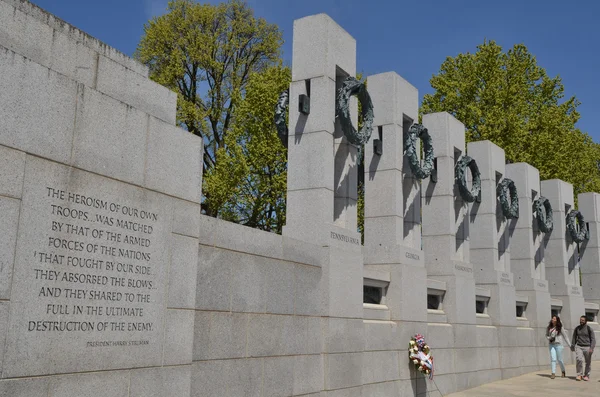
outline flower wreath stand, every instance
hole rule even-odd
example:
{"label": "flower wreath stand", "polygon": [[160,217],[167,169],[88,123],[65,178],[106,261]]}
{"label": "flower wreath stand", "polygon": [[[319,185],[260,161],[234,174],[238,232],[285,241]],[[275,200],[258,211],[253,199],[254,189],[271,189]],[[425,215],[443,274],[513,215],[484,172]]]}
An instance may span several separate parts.
{"label": "flower wreath stand", "polygon": [[423,373],[429,376],[429,379],[433,379],[434,369],[433,358],[430,347],[425,342],[424,338],[421,334],[417,334],[410,339],[409,346],[409,358],[419,372]]}

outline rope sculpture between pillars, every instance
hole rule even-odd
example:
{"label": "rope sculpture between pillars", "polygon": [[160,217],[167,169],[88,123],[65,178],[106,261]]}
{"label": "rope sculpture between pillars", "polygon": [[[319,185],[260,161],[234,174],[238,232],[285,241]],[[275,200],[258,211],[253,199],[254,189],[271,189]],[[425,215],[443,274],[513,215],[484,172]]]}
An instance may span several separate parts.
{"label": "rope sculpture between pillars", "polygon": [[[347,139],[351,144],[357,146],[361,150],[363,145],[368,141],[372,133],[372,129],[374,118],[373,105],[370,96],[367,91],[365,83],[360,81],[355,78],[350,76],[345,79],[342,86],[338,91],[336,103],[336,117],[339,119],[342,130]],[[359,132],[353,125],[350,114],[349,99],[355,94],[361,105],[361,113],[363,120],[363,125]]]}
{"label": "rope sculpture between pillars", "polygon": [[[466,202],[473,203],[478,197],[481,190],[481,178],[479,170],[475,160],[469,156],[465,155],[458,161],[455,167],[455,179],[458,186],[461,197]],[[471,189],[470,190],[467,184],[467,171],[466,173],[467,166],[471,171],[473,180]]]}
{"label": "rope sculpture between pillars", "polygon": [[503,215],[508,219],[519,218],[519,207],[518,194],[516,186],[513,180],[508,178],[504,178],[498,186],[497,189],[497,193],[502,209]]}
{"label": "rope sculpture between pillars", "polygon": [[534,209],[536,213],[538,228],[544,233],[548,234],[552,232],[553,228],[553,222],[552,207],[548,199],[542,196],[541,196],[536,200],[534,202]]}
{"label": "rope sculpture between pillars", "polygon": [[[410,167],[413,173],[417,179],[421,180],[430,176],[434,168],[434,151],[431,137],[429,134],[427,129],[420,124],[413,124],[409,129],[409,130],[404,143],[405,147],[404,155],[408,158]],[[416,143],[417,139],[421,139],[424,147],[424,161],[422,166],[421,166],[417,152],[417,147]]]}
{"label": "rope sculpture between pillars", "polygon": [[584,241],[589,240],[589,232],[587,228],[585,223],[584,216],[579,211],[573,210],[568,213],[566,221],[567,223],[566,227],[573,241],[577,243],[581,243]]}

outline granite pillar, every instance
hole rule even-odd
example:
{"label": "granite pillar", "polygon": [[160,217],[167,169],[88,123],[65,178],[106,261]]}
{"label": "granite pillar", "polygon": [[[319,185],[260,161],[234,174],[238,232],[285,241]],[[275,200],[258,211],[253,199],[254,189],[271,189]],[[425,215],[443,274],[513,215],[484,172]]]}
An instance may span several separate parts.
{"label": "granite pillar", "polygon": [[[381,335],[396,329],[398,342],[387,346],[388,351],[396,351],[399,359],[399,372],[394,378],[399,385],[412,385],[421,392],[436,390],[425,377],[412,371],[405,356],[405,345],[413,334],[420,333],[425,335],[427,330],[426,291],[426,275],[420,241],[420,183],[414,177],[403,156],[404,134],[418,115],[418,91],[394,72],[389,72],[367,77],[368,85],[375,112],[373,139],[380,139],[382,146],[381,154],[375,153],[372,141],[365,145],[365,219],[364,223],[365,255],[365,286],[375,283],[387,286],[384,302],[380,305],[365,304],[366,340],[365,351],[376,347],[372,340],[377,340],[377,347],[382,345]],[[365,372],[373,372],[370,368],[365,367]],[[372,368],[373,363],[364,363]],[[372,389],[364,388],[367,393]]]}
{"label": "granite pillar", "polygon": [[517,221],[508,219],[503,215],[502,210],[497,194],[497,186],[505,176],[505,155],[503,149],[489,141],[469,142],[468,147],[468,154],[477,161],[481,175],[481,202],[476,201],[471,204],[470,220],[471,224],[470,258],[474,268],[474,273],[477,286],[489,289],[491,294],[488,306],[488,313],[493,325],[504,327],[509,326],[516,327],[515,302],[515,288],[513,282],[513,275],[510,268],[510,231],[508,225]]}
{"label": "granite pillar", "polygon": [[516,289],[517,301],[521,304],[526,304],[523,315],[516,320],[519,326],[526,326],[533,329],[536,336],[534,344],[539,367],[546,366],[549,360],[545,330],[550,318],[551,310],[551,299],[545,274],[544,247],[543,240],[545,235],[539,229],[536,215],[534,211],[533,202],[540,197],[540,185],[539,170],[526,163],[506,164],[506,171],[507,177],[513,180],[517,189],[519,200],[519,218],[515,223],[510,225],[512,235],[510,260]]}
{"label": "granite pillar", "polygon": [[448,287],[443,303],[444,311],[450,323],[475,324],[475,285],[472,266],[469,260],[469,212],[467,203],[463,201],[456,186],[454,176],[454,165],[465,151],[464,125],[447,113],[435,113],[423,116],[423,123],[432,137],[434,145],[434,152],[437,159],[437,184],[430,179],[423,181],[423,208],[422,239],[428,278],[446,282]]}
{"label": "granite pillar", "polygon": [[[335,117],[336,92],[345,78],[356,74],[356,41],[327,15],[319,14],[294,20],[292,73],[289,113],[287,211],[283,236],[313,243],[323,247],[323,263],[321,280],[324,315],[322,322],[324,345],[324,393],[331,393],[335,390],[361,386],[362,377],[362,354],[364,347],[363,307],[362,303],[363,269],[362,247],[360,235],[357,231],[356,212],[357,184],[356,148],[348,144]],[[301,95],[306,95],[310,101],[310,114],[301,113],[298,105]],[[357,335],[345,343],[337,343],[334,337],[340,333]],[[357,122],[357,102],[353,99],[350,104],[355,127]]]}
{"label": "granite pillar", "polygon": [[383,150],[381,155],[374,153],[373,145],[370,141],[365,147],[365,270],[380,270],[390,273],[390,284],[387,292],[386,303],[390,310],[392,320],[426,322],[426,275],[420,241],[420,184],[411,171],[403,155],[404,141],[404,134],[418,115],[418,90],[395,73],[389,72],[368,77],[368,86],[375,110],[375,129],[373,139],[381,139]]}
{"label": "granite pillar", "polygon": [[552,206],[554,226],[552,233],[545,235],[543,241],[545,254],[546,276],[552,298],[561,301],[562,309],[560,314],[562,322],[566,329],[572,331],[579,323],[579,318],[584,312],[584,299],[580,279],[577,246],[568,234],[566,227],[566,217],[569,212],[574,209],[572,185],[561,180],[555,179],[541,182],[542,195],[549,199]]}
{"label": "granite pillar", "polygon": [[[587,227],[589,231],[589,240],[583,242],[580,246],[580,250],[581,260],[580,259],[582,288],[585,301],[585,313],[588,317],[588,324],[595,330],[597,341],[600,337],[599,311],[600,309],[600,194],[592,192],[582,193],[578,195],[578,209],[584,216]],[[596,348],[593,359],[597,360],[600,354]]]}
{"label": "granite pillar", "polygon": [[586,302],[600,304],[600,194],[591,192],[578,194],[578,203],[579,211],[583,214],[590,233],[590,239],[581,244],[581,273],[583,293]]}
{"label": "granite pillar", "polygon": [[443,298],[440,310],[428,310],[428,335],[445,335],[451,332],[452,338],[448,343],[438,345],[432,338],[429,343],[438,355],[436,365],[440,364],[441,368],[453,368],[452,371],[437,373],[436,381],[442,394],[448,393],[481,383],[481,376],[487,375],[480,368],[476,349],[468,349],[477,338],[475,299],[476,294],[473,267],[469,260],[469,209],[467,204],[461,197],[456,186],[454,166],[460,157],[465,154],[465,140],[464,125],[446,112],[423,115],[423,124],[428,130],[433,140],[434,154],[437,160],[437,183],[430,178],[422,183],[422,237],[428,281],[432,288],[443,289]]}

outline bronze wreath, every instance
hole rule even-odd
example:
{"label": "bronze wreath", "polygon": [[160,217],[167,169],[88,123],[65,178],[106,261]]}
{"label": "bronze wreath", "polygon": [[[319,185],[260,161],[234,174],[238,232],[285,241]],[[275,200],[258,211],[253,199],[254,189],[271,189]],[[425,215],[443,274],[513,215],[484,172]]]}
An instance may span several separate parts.
{"label": "bronze wreath", "polygon": [[[589,240],[589,232],[585,224],[584,218],[581,212],[573,210],[568,213],[566,221],[566,226],[569,233],[573,241],[577,243],[581,243],[586,240]],[[580,226],[578,231],[577,224]]]}
{"label": "bronze wreath", "polygon": [[508,219],[519,218],[519,207],[518,194],[516,186],[513,180],[506,178],[505,177],[497,187],[497,193],[502,209],[503,215]]}
{"label": "bronze wreath", "polygon": [[[455,179],[459,189],[460,194],[464,201],[470,203],[475,201],[481,190],[481,179],[479,170],[475,160],[469,156],[465,155],[458,161],[455,167]],[[470,169],[473,177],[472,186],[470,190],[467,185],[467,175],[466,171],[467,167]]]}
{"label": "bronze wreath", "polygon": [[[431,175],[434,167],[434,151],[432,143],[432,139],[425,127],[420,124],[413,124],[409,129],[408,133],[405,140],[405,148],[404,155],[408,158],[410,167],[414,175],[420,180],[426,178]],[[424,146],[424,162],[422,167],[417,154],[416,143],[416,139],[421,139]]]}
{"label": "bronze wreath", "polygon": [[284,141],[287,137],[288,133],[287,118],[287,113],[289,102],[289,90],[284,90],[280,95],[277,102],[275,109],[274,121],[276,126],[279,137]]}
{"label": "bronze wreath", "polygon": [[544,233],[551,233],[553,229],[553,222],[552,207],[548,199],[542,196],[541,196],[536,200],[534,202],[534,207],[537,217],[537,221],[539,229]]}
{"label": "bronze wreath", "polygon": [[[373,106],[370,96],[367,91],[365,83],[361,82],[355,78],[350,76],[345,79],[341,88],[338,90],[336,104],[336,116],[340,121],[341,128],[347,139],[351,144],[360,147],[368,141],[371,135],[374,117]],[[361,105],[361,113],[363,117],[363,125],[359,132],[353,127],[350,115],[349,100],[352,95],[356,95]]]}

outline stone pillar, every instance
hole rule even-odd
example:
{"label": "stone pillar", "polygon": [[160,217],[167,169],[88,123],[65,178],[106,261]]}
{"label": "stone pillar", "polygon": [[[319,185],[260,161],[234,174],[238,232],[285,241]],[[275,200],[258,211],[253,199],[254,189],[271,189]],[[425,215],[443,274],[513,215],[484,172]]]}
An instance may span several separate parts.
{"label": "stone pillar", "polygon": [[[505,154],[503,149],[489,141],[478,141],[467,144],[469,156],[476,160],[481,174],[481,202],[476,201],[470,204],[470,259],[473,265],[478,294],[489,296],[486,313],[477,315],[478,325],[494,325],[498,339],[492,343],[499,352],[499,366],[503,378],[507,378],[539,368],[536,347],[524,346],[523,341],[533,341],[536,336],[534,330],[521,323],[517,329],[516,302],[516,295],[510,263],[510,226],[515,224],[517,219],[509,220],[504,216],[497,192],[497,187],[506,176],[505,161]],[[478,334],[490,334],[489,328],[478,327]]]}
{"label": "stone pillar", "polygon": [[[480,371],[484,364],[478,358],[492,354],[490,350],[483,352],[473,349],[477,340],[475,301],[475,284],[472,266],[469,262],[469,213],[467,204],[462,200],[455,182],[454,169],[455,163],[465,152],[465,142],[464,125],[446,112],[423,115],[423,124],[428,130],[433,140],[434,152],[437,159],[437,184],[430,179],[422,181],[422,235],[428,281],[433,287],[445,289],[442,305],[442,311],[428,312],[428,336],[432,347],[437,352],[436,361],[437,368],[448,368],[448,372],[436,371],[435,381],[442,395],[483,383],[481,377],[487,375],[487,371]],[[439,345],[433,341],[438,340]]]}
{"label": "stone pillar", "polygon": [[581,244],[581,271],[583,294],[586,302],[600,304],[600,194],[591,192],[578,194],[578,205],[579,211],[583,214],[590,232],[590,239]]}
{"label": "stone pillar", "polygon": [[437,159],[437,170],[438,180],[436,184],[430,179],[423,181],[424,197],[422,216],[422,239],[428,278],[446,282],[448,287],[443,303],[444,311],[450,323],[475,324],[475,286],[472,266],[469,262],[469,231],[468,206],[462,199],[455,184],[454,167],[456,162],[465,151],[464,125],[446,112],[423,115],[423,122],[433,139],[435,155]]}
{"label": "stone pillar", "polygon": [[570,210],[574,209],[573,202],[573,188],[571,184],[557,179],[541,181],[542,195],[550,200],[553,210],[554,229],[551,234],[544,236],[546,274],[552,298],[562,301],[561,319],[566,329],[572,332],[573,328],[579,324],[579,318],[585,311],[583,294],[580,282],[578,255],[575,244],[571,239],[566,229],[566,216]]}
{"label": "stone pillar", "polygon": [[[418,116],[418,91],[393,71],[368,77],[369,92],[375,108],[375,130],[372,139],[382,139],[383,155],[375,155],[371,141],[365,147],[365,269],[392,271],[391,280],[386,299],[393,320],[421,321],[426,323],[426,274],[420,242],[420,185],[413,175],[403,155],[404,133]],[[380,129],[381,137],[377,136]]]}
{"label": "stone pillar", "polygon": [[[585,307],[586,313],[589,311],[596,313],[596,322],[588,323],[595,331],[596,340],[600,339],[600,315],[598,311],[600,304],[600,194],[591,192],[578,194],[578,209],[584,216],[590,235],[590,239],[582,243],[580,248],[581,256],[580,262],[583,294],[585,301]],[[592,360],[597,360],[600,356],[599,349],[596,348]]]}
{"label": "stone pillar", "polygon": [[[311,242],[323,248],[323,256],[321,282],[323,313],[322,329],[324,341],[324,395],[333,390],[343,389],[361,391],[364,343],[363,306],[363,270],[362,247],[356,223],[356,149],[350,146],[340,130],[335,117],[336,91],[345,77],[356,75],[356,41],[325,13],[294,20],[292,74],[289,111],[287,211],[283,236]],[[310,112],[307,116],[299,111],[299,95],[307,95],[310,99]],[[351,104],[355,127],[357,122],[357,107],[355,99]],[[338,338],[340,334],[353,334],[356,338],[342,341]]]}
{"label": "stone pillar", "polygon": [[488,305],[488,311],[493,325],[502,326],[516,326],[515,288],[513,284],[513,275],[510,269],[509,234],[508,221],[503,214],[501,206],[497,197],[497,186],[505,176],[505,154],[503,149],[489,141],[470,142],[467,147],[469,155],[476,160],[481,174],[481,202],[471,203],[470,220],[471,224],[470,257],[474,270],[476,285],[490,290],[491,295]]}
{"label": "stone pillar", "polygon": [[506,176],[514,181],[519,196],[519,218],[509,226],[511,236],[510,263],[511,272],[513,273],[517,299],[520,304],[526,303],[525,312],[522,318],[518,319],[517,324],[521,329],[528,328],[533,329],[532,345],[535,346],[536,354],[529,357],[536,356],[538,368],[548,366],[549,358],[545,330],[551,315],[551,298],[548,289],[548,283],[545,278],[544,247],[543,240],[545,235],[538,228],[537,219],[533,207],[533,202],[541,196],[539,170],[526,163],[506,164]]}
{"label": "stone pillar", "polygon": [[[356,149],[349,146],[336,123],[335,112],[336,91],[345,77],[355,75],[356,65],[356,41],[326,14],[319,14],[294,21],[292,80],[290,91],[288,151],[287,213],[284,235],[325,245],[330,238],[330,225],[335,224],[356,234]],[[299,95],[307,95],[310,99],[310,114],[299,113]],[[356,126],[356,101],[352,100],[353,118]]]}
{"label": "stone pillar", "polygon": [[[372,141],[365,146],[365,221],[364,230],[365,279],[389,280],[385,301],[388,311],[385,317],[395,323],[369,323],[366,327],[366,339],[379,338],[382,332],[391,327],[400,329],[403,337],[402,346],[416,333],[426,334],[427,318],[426,274],[420,240],[420,183],[414,177],[404,157],[404,134],[418,115],[418,91],[395,72],[388,72],[367,77],[368,88],[375,109],[374,130],[371,140],[380,139],[383,151],[381,155],[374,153]],[[432,390],[422,375],[417,376],[400,360],[400,382],[410,388],[411,376],[419,391]],[[399,345],[391,338],[387,347],[388,351],[397,350]],[[373,318],[366,307],[365,318]]]}
{"label": "stone pillar", "polygon": [[[421,253],[420,184],[411,171],[407,160],[404,156],[404,135],[418,116],[418,90],[394,72],[388,72],[368,77],[368,87],[375,110],[374,131],[371,140],[365,147],[365,263],[381,261],[382,256],[387,256],[399,246],[409,247],[416,250],[415,254]],[[383,155],[374,154],[372,141],[379,138],[382,142]],[[410,263],[414,263],[413,257],[404,255],[404,259],[411,259]],[[391,254],[396,256],[400,252],[396,251]]]}
{"label": "stone pillar", "polygon": [[[582,287],[585,301],[585,306],[586,314],[591,313],[595,314],[595,320],[592,325],[597,332],[600,331],[599,319],[600,299],[600,194],[591,192],[578,195],[578,208],[585,217],[586,225],[590,234],[590,239],[582,243],[580,247]],[[595,353],[600,357],[599,353]]]}

